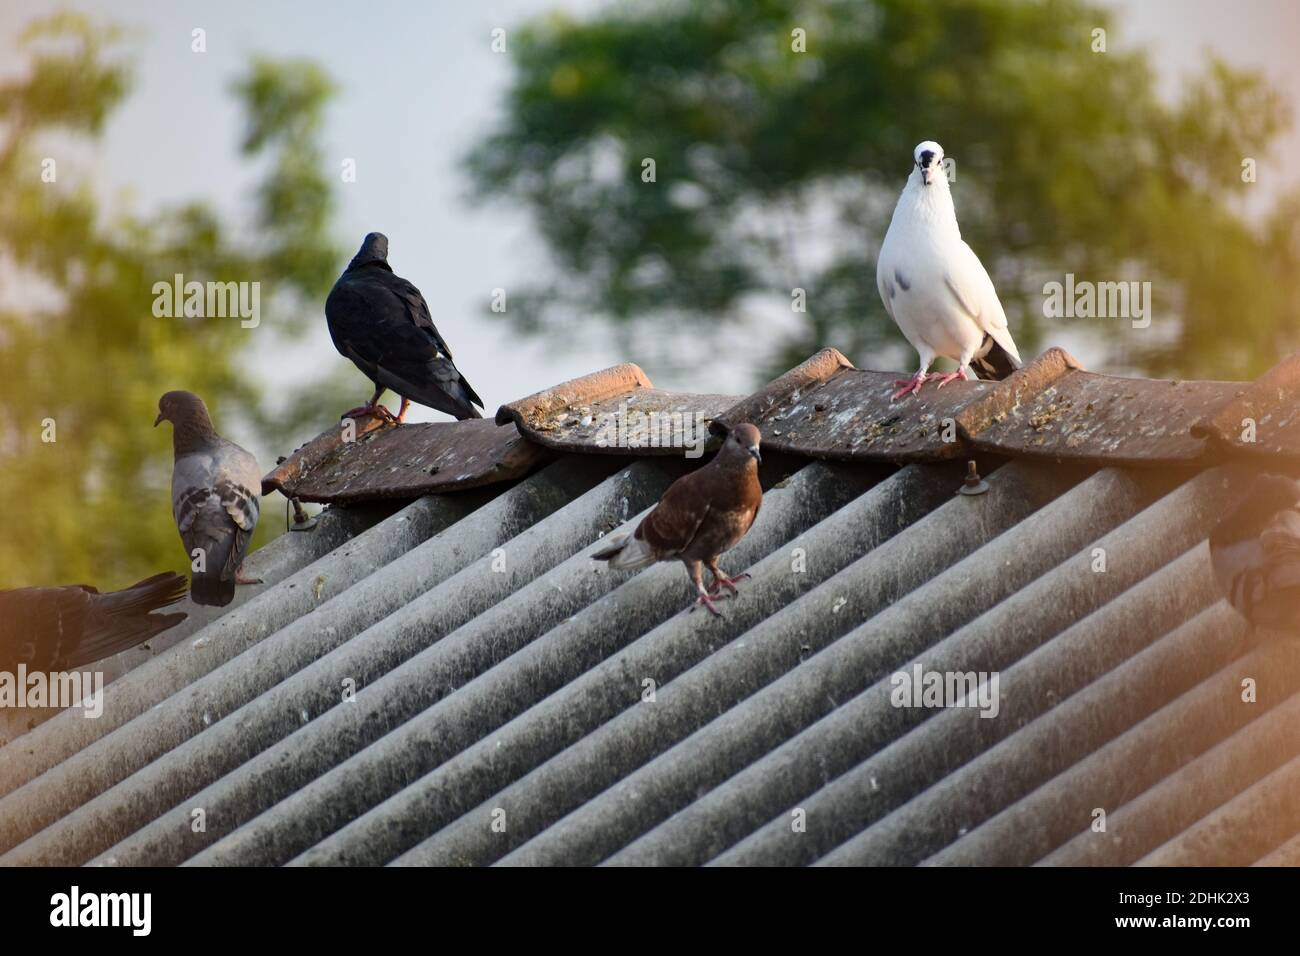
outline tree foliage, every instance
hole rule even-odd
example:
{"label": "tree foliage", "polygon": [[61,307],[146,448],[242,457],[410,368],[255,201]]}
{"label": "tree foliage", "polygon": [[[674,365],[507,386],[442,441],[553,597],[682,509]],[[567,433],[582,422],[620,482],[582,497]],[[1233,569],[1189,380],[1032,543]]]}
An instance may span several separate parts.
{"label": "tree foliage", "polygon": [[[333,202],[316,139],[331,87],[328,78],[310,63],[256,60],[235,87],[248,124],[242,151],[268,168],[257,192],[257,233],[227,226],[207,202],[196,201],[150,213],[108,212],[74,162],[80,142],[94,139],[130,91],[129,46],[122,31],[70,13],[34,23],[21,40],[27,70],[0,86],[0,264],[8,280],[0,313],[0,587],[81,580],[108,588],[169,568],[187,567],[170,512],[170,430],[152,428],[158,397],[169,388],[187,388],[206,399],[222,432],[244,445],[272,434],[258,384],[240,371],[242,355],[316,318],[341,254],[326,238]],[[249,330],[232,318],[156,318],[154,284],[180,273],[188,280],[261,283],[262,324]],[[255,545],[283,527],[268,508]],[[51,157],[56,163],[54,180],[42,176]],[[148,144],[140,144],[141,162],[148,162]]]}
{"label": "tree foliage", "polygon": [[[1256,160],[1260,179],[1282,177],[1268,150],[1290,119],[1287,105],[1260,77],[1211,60],[1172,103],[1160,97],[1146,52],[1131,46],[1107,9],[1080,0],[698,0],[615,4],[582,21],[554,14],[525,24],[509,34],[515,72],[502,121],[466,158],[479,197],[523,201],[534,215],[558,270],[555,282],[513,293],[510,316],[525,329],[553,331],[576,312],[621,328],[655,323],[674,342],[688,326],[726,330],[760,312],[772,333],[768,373],[783,370],[825,344],[837,346],[862,366],[912,356],[880,350],[903,343],[877,300],[873,263],[917,141],[936,138],[956,161],[954,192],[964,234],[994,276],[1024,353],[1062,331],[1044,319],[1043,284],[1067,273],[1095,281],[1134,279],[1152,282],[1156,318],[1146,330],[1120,320],[1076,322],[1072,330],[1104,341],[1111,363],[1191,376],[1253,376],[1296,345],[1296,198],[1286,198],[1260,222],[1244,216],[1243,159]],[[781,323],[796,287],[807,291],[808,312]],[[640,175],[646,158],[655,160],[656,182]],[[797,52],[795,30],[803,31],[806,52]]]}

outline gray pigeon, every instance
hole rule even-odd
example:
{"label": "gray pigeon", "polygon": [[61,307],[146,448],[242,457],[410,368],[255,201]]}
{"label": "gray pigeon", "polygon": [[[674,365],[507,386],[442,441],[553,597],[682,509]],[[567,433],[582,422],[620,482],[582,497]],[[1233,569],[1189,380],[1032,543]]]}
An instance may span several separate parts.
{"label": "gray pigeon", "polygon": [[233,598],[236,584],[254,584],[262,582],[240,578],[238,571],[260,515],[260,470],[253,455],[216,434],[204,402],[189,391],[172,391],[161,396],[155,426],[165,420],[172,422],[174,455],[172,492],[174,517],[191,563],[191,597],[197,605],[226,606]]}
{"label": "gray pigeon", "polygon": [[1272,474],[1261,474],[1256,476],[1240,505],[1216,526],[1209,537],[1210,555],[1215,576],[1229,603],[1253,625],[1269,630],[1297,633],[1300,623],[1300,485],[1288,477]]}
{"label": "gray pigeon", "polygon": [[0,591],[0,671],[14,672],[20,662],[34,672],[68,671],[111,656],[143,642],[186,619],[185,612],[162,614],[150,613],[185,597],[185,578],[174,573],[163,573],[139,582],[121,591],[101,593],[91,586],[34,587]]}
{"label": "gray pigeon", "polygon": [[327,323],[337,351],[356,365],[376,386],[369,403],[345,413],[344,418],[370,414],[392,419],[391,411],[377,403],[385,389],[392,389],[402,400],[395,422],[403,421],[411,400],[464,420],[483,417],[473,406],[484,404],[453,363],[451,351],[435,326],[425,299],[412,283],[395,275],[387,262],[388,240],[384,235],[373,231],[364,238],[362,245],[332,289],[325,304]]}

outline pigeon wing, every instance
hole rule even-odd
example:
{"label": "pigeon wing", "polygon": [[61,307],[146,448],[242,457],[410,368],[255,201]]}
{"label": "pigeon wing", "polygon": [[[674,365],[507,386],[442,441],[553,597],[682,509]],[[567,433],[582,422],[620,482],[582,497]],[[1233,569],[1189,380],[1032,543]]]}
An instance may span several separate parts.
{"label": "pigeon wing", "polygon": [[392,294],[396,296],[405,308],[409,320],[427,336],[431,338],[437,350],[449,360],[454,359],[451,350],[436,328],[426,301],[418,289],[406,279],[390,273],[383,277],[383,283]]}
{"label": "pigeon wing", "polygon": [[95,589],[81,586],[64,587],[33,587],[0,592],[0,671],[15,671],[18,663],[24,663],[34,671],[50,671],[81,638]]}
{"label": "pigeon wing", "polygon": [[218,469],[214,489],[225,513],[236,528],[234,545],[227,560],[224,576],[233,577],[238,570],[260,517],[260,470],[254,457],[244,449],[232,443],[226,443],[218,453]]}
{"label": "pigeon wing", "polygon": [[209,572],[219,569],[219,578],[228,579],[233,577],[245,553],[260,515],[260,500],[255,489],[260,487],[259,469],[253,456],[237,445],[226,442],[210,450],[185,455],[176,461],[173,479],[173,506],[175,519],[187,552],[192,557],[195,549],[203,549],[209,564]]}
{"label": "pigeon wing", "polygon": [[990,277],[975,253],[964,240],[957,240],[944,281],[962,311],[1019,363],[1020,357],[1009,330],[1006,316]]}
{"label": "pigeon wing", "polygon": [[158,614],[150,613],[180,600],[186,596],[187,582],[183,576],[173,573],[163,573],[141,581],[124,590],[102,594],[93,591],[89,599],[90,609],[79,641],[67,651],[61,666],[73,669],[103,659],[135,646],[186,619],[185,612]]}
{"label": "pigeon wing", "polygon": [[894,282],[890,277],[890,265],[886,257],[893,258],[889,254],[889,237],[887,232],[886,238],[882,245],[877,257],[877,287],[881,300],[888,315],[897,324],[898,320],[894,313],[893,300],[896,293],[896,288]]}
{"label": "pigeon wing", "polygon": [[402,326],[402,315],[396,308],[384,309],[384,296],[376,294],[371,284],[345,275],[332,289],[326,301],[327,323],[336,348],[374,381],[378,363],[385,353],[387,337]]}
{"label": "pigeon wing", "polygon": [[368,277],[343,277],[331,293],[326,304],[327,319],[336,348],[376,383],[430,407],[442,410],[459,418],[478,417],[471,404],[483,405],[481,400],[456,369],[445,341],[436,330],[422,295],[412,284],[387,272],[378,271]]}
{"label": "pigeon wing", "polygon": [[649,543],[660,559],[677,556],[690,547],[710,513],[709,499],[702,486],[706,477],[706,469],[700,469],[678,479],[669,487],[656,507],[642,522],[635,534]]}
{"label": "pigeon wing", "polygon": [[[407,280],[388,272],[380,280],[403,306],[410,322],[418,331],[420,335],[432,344],[434,351],[423,360],[422,367],[432,374],[440,387],[454,397],[466,399],[471,403],[483,407],[483,402],[455,366],[451,349],[434,324],[426,301],[418,289]],[[421,366],[417,364],[410,372],[417,372]],[[409,372],[405,377],[414,377]]]}

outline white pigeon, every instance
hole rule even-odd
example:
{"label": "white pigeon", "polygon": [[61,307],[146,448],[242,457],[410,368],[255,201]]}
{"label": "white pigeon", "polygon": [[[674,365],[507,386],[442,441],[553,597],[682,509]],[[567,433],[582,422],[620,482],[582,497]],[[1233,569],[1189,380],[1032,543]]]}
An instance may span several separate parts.
{"label": "white pigeon", "polygon": [[[942,146],[927,140],[914,147],[914,166],[897,204],[877,259],[877,286],[886,310],[919,355],[919,369],[912,378],[898,381],[894,399],[917,392],[928,379],[938,379],[938,387],[961,376],[997,380],[1005,377],[1022,365],[1002,307],[988,273],[961,235],[943,162]],[[960,365],[954,373],[929,375],[929,368],[937,356],[949,357]]]}

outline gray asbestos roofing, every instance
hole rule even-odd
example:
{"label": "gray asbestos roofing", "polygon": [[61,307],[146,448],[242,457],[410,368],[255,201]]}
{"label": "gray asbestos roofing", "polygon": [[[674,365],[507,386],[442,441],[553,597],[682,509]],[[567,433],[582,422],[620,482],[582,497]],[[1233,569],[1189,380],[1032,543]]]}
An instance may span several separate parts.
{"label": "gray asbestos roofing", "polygon": [[[0,748],[0,864],[163,864],[1241,864],[1300,860],[1300,658],[1289,641],[1260,639],[1221,601],[1211,577],[1205,535],[1245,487],[1244,468],[1133,470],[1012,461],[989,473],[987,494],[958,496],[959,465],[773,462],[760,519],[723,567],[753,575],[719,618],[687,611],[692,595],[680,565],[659,565],[637,575],[610,571],[589,556],[602,534],[632,526],[688,463],[680,459],[564,456],[519,482],[367,509],[329,509],[314,532],[285,535],[250,558],[249,570],[267,580],[218,616],[203,608],[162,645],[120,664],[99,720],[67,710]],[[998,673],[998,710],[893,706],[891,675],[922,670]]]}

